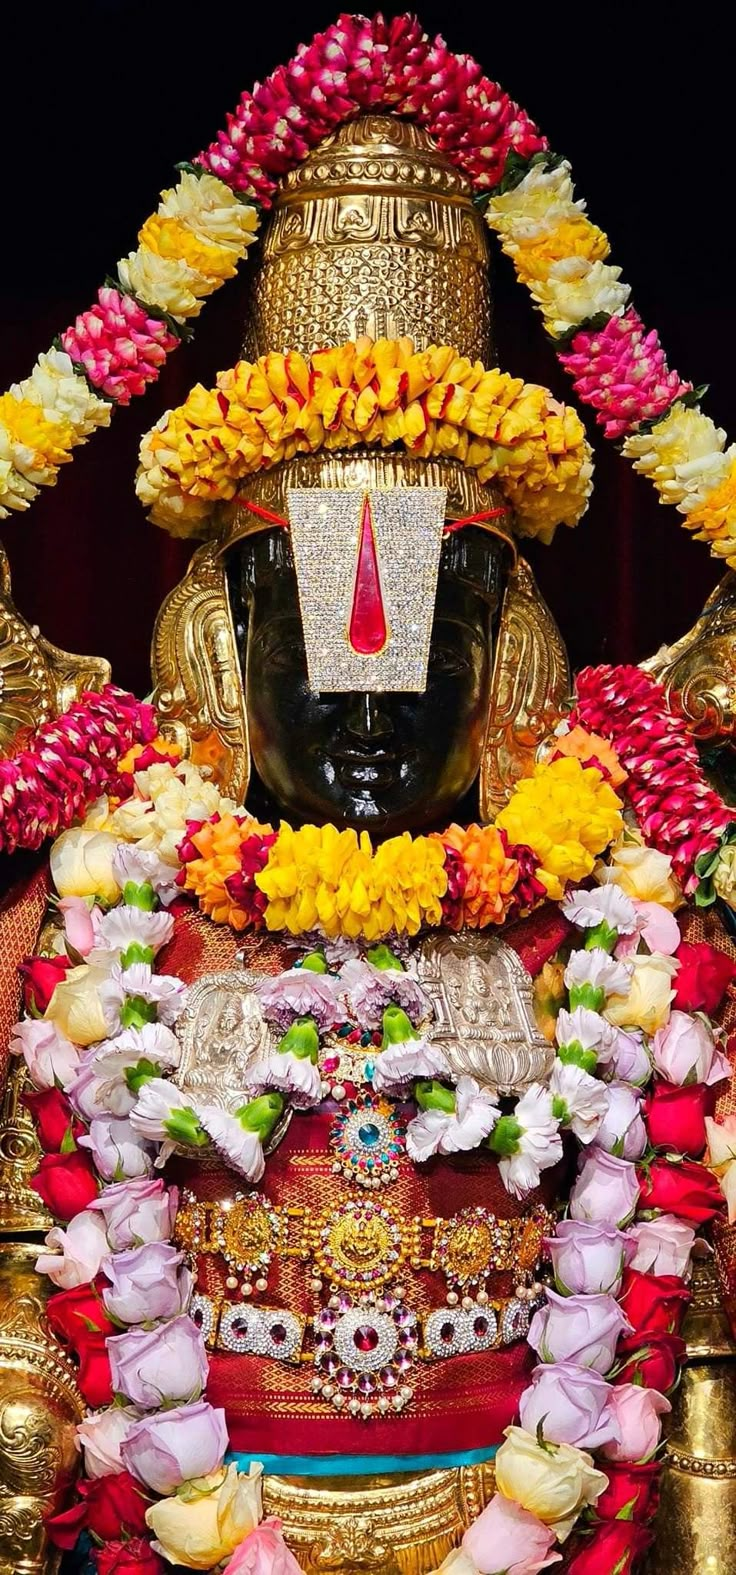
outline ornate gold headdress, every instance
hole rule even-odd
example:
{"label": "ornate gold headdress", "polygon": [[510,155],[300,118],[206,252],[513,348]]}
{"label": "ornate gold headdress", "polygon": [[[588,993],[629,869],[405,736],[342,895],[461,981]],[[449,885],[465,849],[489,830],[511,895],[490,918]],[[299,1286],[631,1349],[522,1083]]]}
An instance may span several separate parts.
{"label": "ornate gold headdress", "polygon": [[[286,178],[274,206],[255,277],[243,351],[253,362],[266,355],[280,376],[285,351],[299,358],[299,377],[323,348],[362,340],[413,342],[398,357],[452,344],[456,362],[480,375],[493,362],[486,234],[468,183],[418,127],[389,115],[366,115],[340,128]],[[303,546],[310,534],[310,492],[315,510],[337,492],[345,502],[343,538],[354,564],[363,535],[362,501],[372,495],[371,526],[379,560],[385,493],[418,499],[417,525],[437,564],[442,523],[472,518],[502,537],[515,558],[512,519],[504,496],[492,480],[480,480],[473,433],[466,433],[457,453],[384,445],[391,433],[344,445],[344,425],[313,452],[301,452],[299,442],[274,447],[251,474],[244,465],[229,508],[212,512],[206,485],[198,496],[212,539],[193,558],[188,576],[163,607],[154,636],[155,703],[182,740],[187,733],[195,754],[220,755],[219,772],[234,791],[243,792],[247,779],[247,725],[223,565],[224,554],[235,542],[281,517],[290,523],[304,611],[304,576],[320,566]],[[568,682],[561,640],[524,564],[508,586],[494,671],[493,731],[483,775],[485,808],[518,770],[519,726],[528,751]],[[384,644],[368,654],[374,676],[366,677],[365,654],[341,673],[337,687],[409,687],[405,647],[391,679]],[[221,378],[215,400],[237,396],[237,370]],[[318,683],[319,659],[305,619],[311,675]],[[349,612],[353,575],[346,575],[341,594]],[[330,534],[329,556],[334,562],[340,539]],[[389,594],[384,595],[385,624],[390,625]],[[432,586],[425,642],[431,627]]]}

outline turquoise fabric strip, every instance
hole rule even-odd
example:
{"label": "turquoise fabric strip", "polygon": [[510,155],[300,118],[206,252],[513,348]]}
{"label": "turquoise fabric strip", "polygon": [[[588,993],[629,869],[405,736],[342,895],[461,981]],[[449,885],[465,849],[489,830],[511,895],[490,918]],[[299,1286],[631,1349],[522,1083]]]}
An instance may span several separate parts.
{"label": "turquoise fabric strip", "polygon": [[252,1462],[262,1462],[265,1474],[272,1474],[307,1477],[374,1475],[442,1469],[480,1464],[494,1458],[497,1447],[445,1454],[393,1456],[369,1455],[344,1457],[260,1455],[231,1452],[227,1457],[228,1462],[234,1462],[240,1471],[247,1472]]}

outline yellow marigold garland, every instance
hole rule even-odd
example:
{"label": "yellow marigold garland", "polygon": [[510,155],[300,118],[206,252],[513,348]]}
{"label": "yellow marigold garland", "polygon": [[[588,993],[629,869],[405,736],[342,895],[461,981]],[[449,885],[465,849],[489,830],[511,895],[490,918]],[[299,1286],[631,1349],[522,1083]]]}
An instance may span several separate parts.
{"label": "yellow marigold garland", "polygon": [[481,482],[496,481],[515,510],[518,532],[550,541],[557,524],[575,525],[586,508],[592,473],[591,453],[581,421],[573,410],[556,402],[547,390],[463,357],[447,345],[416,352],[411,340],[360,340],[305,357],[295,352],[273,353],[220,374],[212,391],[196,385],[183,405],[167,413],[142,441],[136,491],[156,523],[181,536],[203,534],[214,503],[232,501],[246,477],[305,452],[400,444],[421,458],[451,458],[476,471]]}
{"label": "yellow marigold garland", "polygon": [[[561,898],[565,882],[583,879],[592,870],[595,859],[622,831],[621,803],[601,771],[573,757],[559,757],[537,766],[532,776],[521,781],[493,826],[452,826],[445,833],[413,837],[408,832],[373,847],[367,832],[308,825],[295,829],[283,822],[277,833],[227,806],[188,834],[179,847],[184,889],[193,893],[206,914],[239,930],[261,920],[269,930],[298,935],[320,928],[328,937],[363,938],[374,943],[392,933],[413,935],[423,928],[445,924],[478,928],[504,923],[521,878],[514,847],[529,860],[529,848],[536,858],[535,879],[550,898]],[[462,871],[460,899],[448,890],[448,869]],[[146,810],[147,833],[156,841],[155,810]],[[194,792],[202,794],[194,774]]]}

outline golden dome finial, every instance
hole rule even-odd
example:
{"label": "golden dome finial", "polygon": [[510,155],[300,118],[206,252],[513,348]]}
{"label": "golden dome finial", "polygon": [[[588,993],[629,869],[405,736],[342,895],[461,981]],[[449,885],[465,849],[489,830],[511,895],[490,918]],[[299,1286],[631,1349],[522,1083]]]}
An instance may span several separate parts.
{"label": "golden dome finial", "polygon": [[387,114],[368,114],[346,124],[317,147],[284,181],[265,233],[262,259],[255,278],[243,352],[248,358],[288,348],[306,353],[365,335],[373,339],[410,337],[419,350],[431,344],[449,344],[471,359],[493,365],[487,240],[484,223],[472,200],[470,185],[421,128]]}

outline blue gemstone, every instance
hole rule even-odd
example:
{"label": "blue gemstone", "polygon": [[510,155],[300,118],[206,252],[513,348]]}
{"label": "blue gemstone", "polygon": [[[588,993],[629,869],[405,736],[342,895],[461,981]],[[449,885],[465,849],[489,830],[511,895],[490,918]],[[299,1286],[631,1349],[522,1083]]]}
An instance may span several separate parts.
{"label": "blue gemstone", "polygon": [[380,1139],[380,1129],[375,1123],[370,1122],[361,1126],[358,1131],[358,1136],[361,1143],[367,1147],[373,1147]]}

